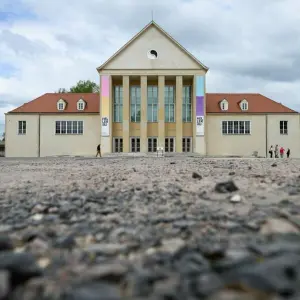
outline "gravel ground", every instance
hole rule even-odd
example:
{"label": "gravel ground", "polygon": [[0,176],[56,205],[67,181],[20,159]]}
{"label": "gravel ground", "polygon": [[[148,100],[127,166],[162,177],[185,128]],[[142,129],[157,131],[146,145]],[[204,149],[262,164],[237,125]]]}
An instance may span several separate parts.
{"label": "gravel ground", "polygon": [[300,299],[300,159],[224,159],[202,158],[191,155],[159,158],[152,157],[74,158],[14,159],[0,158],[0,299],[27,300],[97,300],[135,299],[164,300],[198,299],[225,300]]}

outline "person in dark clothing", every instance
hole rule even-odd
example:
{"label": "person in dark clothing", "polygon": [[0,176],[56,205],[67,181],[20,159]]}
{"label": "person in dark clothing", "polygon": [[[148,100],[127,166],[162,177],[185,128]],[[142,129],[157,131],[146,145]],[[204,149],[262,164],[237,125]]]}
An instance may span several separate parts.
{"label": "person in dark clothing", "polygon": [[101,158],[101,147],[100,143],[97,147],[97,150],[96,157],[98,156],[98,153]]}
{"label": "person in dark clothing", "polygon": [[289,147],[286,153],[287,157],[288,159],[290,155],[290,150]]}

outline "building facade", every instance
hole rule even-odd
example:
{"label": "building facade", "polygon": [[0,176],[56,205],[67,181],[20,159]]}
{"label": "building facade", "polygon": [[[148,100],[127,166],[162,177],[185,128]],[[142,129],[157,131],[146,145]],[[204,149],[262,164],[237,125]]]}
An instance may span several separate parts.
{"label": "building facade", "polygon": [[153,153],[161,146],[165,152],[193,152],[202,155],[234,155],[249,156],[256,150],[260,156],[266,156],[269,146],[277,144],[291,149],[292,156],[300,155],[300,121],[298,113],[260,94],[206,94],[206,75],[209,69],[192,55],[155,23],[151,22],[108,60],[97,69],[100,79],[100,94],[46,94],[6,114],[6,157],[36,157],[64,155],[95,155],[96,144],[101,143],[102,154],[121,152],[125,153],[134,152]]}

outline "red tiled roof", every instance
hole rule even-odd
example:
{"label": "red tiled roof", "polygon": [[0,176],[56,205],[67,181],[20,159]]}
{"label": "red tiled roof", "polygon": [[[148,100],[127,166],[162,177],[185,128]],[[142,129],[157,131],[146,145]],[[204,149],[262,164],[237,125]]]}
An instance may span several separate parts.
{"label": "red tiled roof", "polygon": [[[9,112],[10,113],[95,113],[99,112],[100,101],[100,97],[98,93],[47,93]],[[67,103],[65,110],[61,111],[57,110],[57,100],[63,99]],[[82,111],[77,110],[77,101],[83,99],[86,103],[86,108]]]}
{"label": "red tiled roof", "polygon": [[[100,98],[98,93],[66,93],[62,94],[56,93],[47,93],[9,112],[10,113],[99,113]],[[206,112],[209,113],[297,113],[297,112],[260,94],[253,94],[243,93],[239,94],[221,93],[206,93]],[[65,111],[57,111],[57,100],[64,99],[67,103]],[[86,101],[86,107],[84,111],[77,111],[77,102],[80,98]],[[220,110],[219,102],[225,99],[228,101],[228,110],[224,112]],[[245,99],[248,101],[248,110],[244,112],[239,108],[239,102]]]}
{"label": "red tiled roof", "polygon": [[[260,94],[240,93],[207,93],[206,96],[206,112],[209,113],[297,113],[297,112],[283,105]],[[244,98],[248,103],[248,111],[241,111],[239,104]],[[222,111],[220,107],[220,102],[225,99],[228,101],[228,111]]]}

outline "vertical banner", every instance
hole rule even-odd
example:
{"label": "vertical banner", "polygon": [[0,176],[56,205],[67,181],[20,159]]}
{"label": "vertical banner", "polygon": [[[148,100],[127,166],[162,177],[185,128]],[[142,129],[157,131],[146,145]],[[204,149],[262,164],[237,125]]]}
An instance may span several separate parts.
{"label": "vertical banner", "polygon": [[196,135],[199,136],[204,136],[204,114],[205,116],[204,109],[204,90],[205,92],[204,85],[204,76],[196,76]]}
{"label": "vertical banner", "polygon": [[101,125],[101,135],[104,136],[108,136],[110,135],[109,124],[109,108],[110,102],[109,104],[110,98],[109,100],[110,83],[109,76],[103,75],[101,77]]}

